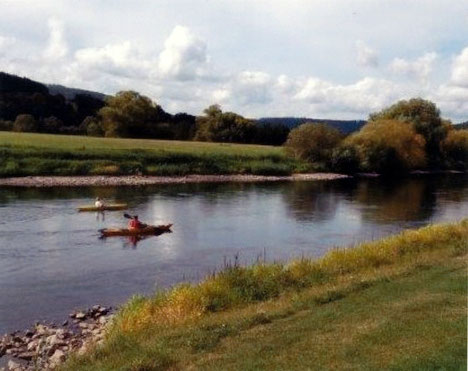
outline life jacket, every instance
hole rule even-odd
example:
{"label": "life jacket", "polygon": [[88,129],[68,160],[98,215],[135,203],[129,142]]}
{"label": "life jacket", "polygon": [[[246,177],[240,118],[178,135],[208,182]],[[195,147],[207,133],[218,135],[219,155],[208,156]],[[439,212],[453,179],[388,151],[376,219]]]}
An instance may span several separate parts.
{"label": "life jacket", "polygon": [[128,226],[129,229],[137,229],[141,228],[141,224],[138,220],[134,219],[133,219],[129,221]]}

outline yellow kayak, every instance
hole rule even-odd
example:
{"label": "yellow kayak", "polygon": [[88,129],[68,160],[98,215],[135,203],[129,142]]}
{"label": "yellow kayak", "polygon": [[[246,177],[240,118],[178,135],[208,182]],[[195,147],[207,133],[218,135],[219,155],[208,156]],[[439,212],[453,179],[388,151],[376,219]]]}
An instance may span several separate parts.
{"label": "yellow kayak", "polygon": [[98,211],[105,211],[122,210],[127,209],[128,205],[124,203],[120,204],[107,204],[102,207],[97,207],[93,205],[82,206],[77,208],[78,212]]}

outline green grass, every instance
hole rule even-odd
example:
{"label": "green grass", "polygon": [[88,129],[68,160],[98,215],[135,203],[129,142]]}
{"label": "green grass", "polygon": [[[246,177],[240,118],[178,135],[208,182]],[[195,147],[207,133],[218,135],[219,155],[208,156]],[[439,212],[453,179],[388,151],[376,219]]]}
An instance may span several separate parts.
{"label": "green grass", "polygon": [[281,147],[233,144],[155,140],[101,138],[25,133],[0,132],[0,177],[15,176],[45,175],[117,175],[139,174],[158,175],[215,174],[241,174],[284,175],[308,170],[308,164],[286,157]]}
{"label": "green grass", "polygon": [[466,262],[468,247],[468,220],[455,224],[430,226],[348,249],[336,249],[320,260],[303,259],[285,264],[259,264],[249,267],[230,266],[196,285],[185,284],[149,297],[135,297],[119,312],[103,346],[96,348],[84,356],[71,358],[63,368],[69,370],[157,370],[161,369],[252,370],[354,369],[361,370],[387,369],[392,370],[460,370],[466,368],[466,293],[467,289]]}

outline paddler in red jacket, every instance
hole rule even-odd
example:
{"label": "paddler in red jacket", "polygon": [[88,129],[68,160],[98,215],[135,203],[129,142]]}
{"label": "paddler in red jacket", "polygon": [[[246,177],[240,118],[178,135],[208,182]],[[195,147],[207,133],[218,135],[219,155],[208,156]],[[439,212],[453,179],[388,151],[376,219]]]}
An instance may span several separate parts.
{"label": "paddler in red jacket", "polygon": [[128,225],[128,229],[131,230],[136,230],[144,228],[146,225],[140,222],[137,215],[136,215],[129,221]]}

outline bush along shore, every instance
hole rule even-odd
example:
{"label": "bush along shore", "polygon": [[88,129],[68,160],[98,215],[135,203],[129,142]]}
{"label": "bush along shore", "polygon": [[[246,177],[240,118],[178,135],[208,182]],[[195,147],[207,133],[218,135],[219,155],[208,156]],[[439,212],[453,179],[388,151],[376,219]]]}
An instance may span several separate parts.
{"label": "bush along shore", "polygon": [[70,353],[83,354],[92,346],[102,344],[106,327],[111,321],[114,315],[111,307],[96,305],[86,310],[70,313],[70,319],[65,321],[59,326],[52,324],[36,323],[33,328],[4,335],[0,338],[0,358],[4,356],[9,358],[7,365],[8,370],[22,371],[54,369],[65,360]]}

